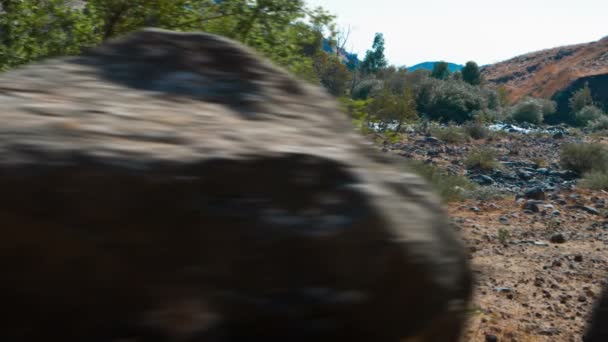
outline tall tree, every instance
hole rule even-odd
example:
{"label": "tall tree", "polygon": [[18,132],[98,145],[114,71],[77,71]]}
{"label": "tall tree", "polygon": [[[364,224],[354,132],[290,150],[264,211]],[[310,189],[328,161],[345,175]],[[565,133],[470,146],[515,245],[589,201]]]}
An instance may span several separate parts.
{"label": "tall tree", "polygon": [[472,85],[480,85],[482,80],[481,78],[481,74],[478,65],[473,61],[468,61],[461,71],[463,81],[464,81]]}
{"label": "tall tree", "polygon": [[446,80],[449,76],[450,74],[448,62],[440,61],[435,63],[432,72],[432,77],[443,80]]}
{"label": "tall tree", "polygon": [[367,51],[364,59],[360,66],[362,73],[367,74],[373,74],[386,67],[388,63],[385,57],[384,52],[385,48],[384,47],[385,42],[384,37],[382,33],[376,33],[373,42],[372,49]]}

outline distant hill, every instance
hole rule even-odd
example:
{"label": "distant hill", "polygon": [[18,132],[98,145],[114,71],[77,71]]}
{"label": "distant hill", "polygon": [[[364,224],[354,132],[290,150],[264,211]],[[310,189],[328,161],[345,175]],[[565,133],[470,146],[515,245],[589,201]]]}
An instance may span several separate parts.
{"label": "distant hill", "polygon": [[[438,62],[422,62],[424,63],[415,64],[417,65],[407,67],[408,72],[409,71],[414,71],[418,69],[426,69],[432,71],[434,67],[434,65]],[[454,72],[459,71],[463,68],[463,65],[461,65],[453,63],[448,63],[448,68],[450,72]]]}
{"label": "distant hill", "polygon": [[481,68],[484,78],[489,82],[498,85],[504,85],[510,92],[510,99],[518,100],[526,96],[531,96],[555,99],[558,103],[558,112],[563,113],[568,112],[568,100],[573,92],[588,83],[591,89],[594,100],[602,105],[604,109],[608,109],[608,36],[598,41],[589,43],[558,47],[530,53],[513,58],[505,61]]}

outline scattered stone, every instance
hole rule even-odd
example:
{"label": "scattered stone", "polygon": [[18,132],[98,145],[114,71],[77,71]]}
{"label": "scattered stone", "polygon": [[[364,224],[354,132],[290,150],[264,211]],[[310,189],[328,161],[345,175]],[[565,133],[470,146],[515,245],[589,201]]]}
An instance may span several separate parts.
{"label": "scattered stone", "polygon": [[553,336],[558,335],[560,334],[560,330],[556,328],[547,328],[539,331],[539,334],[545,336]]}
{"label": "scattered stone", "polygon": [[491,185],[495,183],[494,179],[492,177],[485,175],[478,175],[471,177],[471,180],[480,185],[486,186]]}
{"label": "scattered stone", "polygon": [[497,336],[493,335],[489,335],[489,334],[485,336],[485,341],[488,342],[498,342],[498,340]]}
{"label": "scattered stone", "polygon": [[543,201],[546,199],[544,190],[543,189],[539,187],[529,189],[524,192],[524,197],[528,199],[539,200]]}
{"label": "scattered stone", "polygon": [[560,132],[558,132],[553,135],[553,139],[563,139],[564,137],[564,133]]}
{"label": "scattered stone", "polygon": [[566,242],[566,238],[565,237],[562,233],[555,233],[557,234],[553,234],[550,239],[550,242],[557,244],[561,244]]}
{"label": "scattered stone", "polygon": [[537,203],[532,201],[527,201],[522,208],[522,209],[531,211],[531,212],[535,213],[539,213],[540,211],[540,209]]}
{"label": "scattered stone", "polygon": [[523,170],[519,170],[517,173],[518,177],[522,179],[523,180],[530,180],[535,177],[534,176],[531,172]]}
{"label": "scattered stone", "polygon": [[574,261],[577,262],[582,262],[583,260],[583,256],[581,254],[577,254],[576,256],[575,254]]}
{"label": "scattered stone", "polygon": [[440,142],[440,140],[434,137],[426,137],[423,141],[427,143],[434,144],[439,144]]}
{"label": "scattered stone", "polygon": [[540,168],[536,169],[536,172],[542,175],[546,175],[549,174],[550,170],[546,168]]}
{"label": "scattered stone", "polygon": [[587,206],[583,206],[581,209],[584,211],[593,215],[600,215],[600,212],[596,209],[592,207]]}
{"label": "scattered stone", "polygon": [[504,224],[508,224],[509,223],[509,219],[505,216],[501,216],[499,219],[499,222]]}

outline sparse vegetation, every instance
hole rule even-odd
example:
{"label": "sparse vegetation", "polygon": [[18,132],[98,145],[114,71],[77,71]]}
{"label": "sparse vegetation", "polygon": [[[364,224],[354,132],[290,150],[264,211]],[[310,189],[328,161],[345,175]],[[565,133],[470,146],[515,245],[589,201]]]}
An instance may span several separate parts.
{"label": "sparse vegetation", "polygon": [[605,113],[599,108],[595,106],[591,105],[587,105],[575,113],[575,124],[578,126],[583,127],[591,125],[594,122],[601,119],[602,117],[606,117]]}
{"label": "sparse vegetation", "polygon": [[468,155],[465,161],[465,165],[467,169],[488,170],[492,170],[498,168],[499,164],[496,160],[496,151],[492,149],[488,148],[478,148],[478,149],[471,151]]}
{"label": "sparse vegetation", "polygon": [[467,193],[467,198],[468,198],[480,201],[484,201],[499,200],[504,198],[508,195],[499,189],[492,186],[480,186],[472,190]]}
{"label": "sparse vegetation", "polygon": [[468,141],[468,136],[464,129],[453,125],[446,126],[440,126],[431,128],[431,134],[435,137],[443,141],[450,143],[462,143]]}
{"label": "sparse vegetation", "polygon": [[608,115],[603,115],[596,119],[597,120],[591,121],[588,125],[588,126],[591,130],[595,132],[602,131],[607,131],[608,129]]}
{"label": "sparse vegetation", "polygon": [[608,190],[608,172],[605,170],[596,170],[590,172],[585,175],[581,183],[582,186],[590,189],[599,190]]}
{"label": "sparse vegetation", "polygon": [[542,124],[546,115],[551,115],[555,110],[555,106],[550,102],[538,99],[531,98],[527,98],[517,104],[511,108],[511,118],[517,122],[521,123],[524,122],[535,124]]}
{"label": "sparse vegetation", "polygon": [[483,139],[488,137],[490,133],[490,130],[483,123],[479,122],[471,122],[469,123],[464,125],[464,129],[468,136],[469,136],[473,139],[478,140]]}
{"label": "sparse vegetation", "polygon": [[412,171],[420,176],[430,183],[444,201],[449,202],[465,200],[468,192],[473,190],[477,187],[465,177],[458,175],[450,175],[435,166],[418,162],[412,162],[409,166]]}
{"label": "sparse vegetation", "polygon": [[572,96],[569,100],[569,106],[572,113],[577,113],[585,107],[590,106],[594,104],[591,92],[588,83],[585,83],[584,87],[574,92]]}
{"label": "sparse vegetation", "polygon": [[503,228],[500,228],[498,232],[498,239],[501,244],[505,244],[507,243],[509,238],[510,238],[510,233],[507,229]]}
{"label": "sparse vegetation", "polygon": [[536,169],[548,167],[548,163],[545,158],[539,157],[538,157],[533,159],[534,166]]}
{"label": "sparse vegetation", "polygon": [[582,174],[593,171],[600,171],[605,170],[608,165],[608,151],[604,145],[597,143],[580,143],[565,145],[562,149],[560,162],[563,168]]}

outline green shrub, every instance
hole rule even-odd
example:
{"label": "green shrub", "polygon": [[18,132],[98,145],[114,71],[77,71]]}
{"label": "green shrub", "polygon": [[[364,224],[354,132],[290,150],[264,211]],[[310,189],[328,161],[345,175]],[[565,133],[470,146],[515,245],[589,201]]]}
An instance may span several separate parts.
{"label": "green shrub", "polygon": [[600,119],[600,118],[605,117],[605,113],[599,108],[592,105],[583,107],[580,111],[575,113],[575,123],[577,126],[584,127],[589,125],[593,122]]}
{"label": "green shrub", "polygon": [[467,193],[476,189],[476,186],[465,177],[458,175],[450,175],[435,166],[422,163],[423,162],[413,162],[409,164],[409,168],[415,173],[423,178],[430,183],[434,190],[437,191],[441,198],[446,202],[460,201],[466,199]]}
{"label": "green shrub", "polygon": [[357,100],[365,100],[374,94],[382,89],[383,85],[382,81],[372,78],[363,80],[356,85],[353,90],[351,95],[352,99]]}
{"label": "green shrub", "polygon": [[506,244],[508,240],[510,237],[510,232],[507,230],[503,228],[500,228],[498,232],[498,239],[501,244]]}
{"label": "green shrub", "polygon": [[588,124],[589,128],[594,131],[604,131],[608,130],[608,115],[603,115]]}
{"label": "green shrub", "polygon": [[431,129],[431,134],[435,137],[445,142],[450,143],[462,143],[468,140],[466,132],[462,128],[455,126],[449,125],[451,126],[439,127],[435,127]]}
{"label": "green shrub", "polygon": [[503,199],[507,196],[506,192],[502,190],[492,186],[480,186],[471,191],[467,192],[467,198],[468,198],[480,201],[486,201],[499,200]]}
{"label": "green shrub", "polygon": [[586,174],[581,184],[584,187],[597,190],[608,190],[608,173],[604,170],[597,170]]}
{"label": "green shrub", "polygon": [[490,130],[484,124],[477,122],[470,122],[472,123],[465,124],[463,128],[467,134],[467,135],[476,140],[478,140],[486,138],[489,136]]}
{"label": "green shrub", "polygon": [[422,113],[427,113],[431,119],[443,122],[451,122],[462,123],[473,119],[473,113],[482,110],[494,110],[498,104],[494,91],[471,85],[465,82],[452,80],[446,80],[446,81],[429,78],[418,84],[415,88],[417,99],[418,111]]}
{"label": "green shrub", "polygon": [[469,153],[465,161],[465,165],[467,169],[488,170],[492,170],[498,168],[499,164],[496,160],[496,151],[492,149],[488,148],[479,148]]}
{"label": "green shrub", "polygon": [[608,151],[602,144],[596,143],[574,143],[566,145],[562,148],[560,162],[563,168],[577,172],[580,174],[598,170],[599,171],[604,170],[608,165]]}
{"label": "green shrub", "polygon": [[515,121],[521,123],[525,122],[534,124],[538,124],[542,123],[544,119],[543,106],[542,102],[532,98],[529,98],[522,101],[511,108],[511,118]]}

